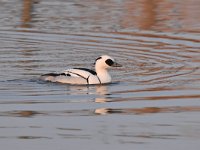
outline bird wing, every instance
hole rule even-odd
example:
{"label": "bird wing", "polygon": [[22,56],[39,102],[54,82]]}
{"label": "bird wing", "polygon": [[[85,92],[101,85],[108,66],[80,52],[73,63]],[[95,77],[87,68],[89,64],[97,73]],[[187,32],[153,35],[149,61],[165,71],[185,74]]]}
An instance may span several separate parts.
{"label": "bird wing", "polygon": [[83,84],[87,84],[87,80],[83,78],[78,77],[74,77],[70,76],[72,77],[66,76],[59,76],[55,78],[55,82],[65,83],[70,84],[81,84],[79,85]]}
{"label": "bird wing", "polygon": [[78,68],[76,69],[69,69],[64,71],[64,73],[68,76],[76,77],[80,77],[86,79],[90,76],[92,75],[94,74],[92,74],[86,70],[81,69],[83,68]]}

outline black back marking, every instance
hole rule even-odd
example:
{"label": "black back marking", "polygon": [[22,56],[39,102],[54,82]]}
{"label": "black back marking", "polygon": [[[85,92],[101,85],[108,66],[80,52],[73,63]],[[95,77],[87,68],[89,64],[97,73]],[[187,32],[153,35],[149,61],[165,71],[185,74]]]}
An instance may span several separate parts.
{"label": "black back marking", "polygon": [[60,73],[60,75],[62,75],[66,76],[66,74],[64,73]]}
{"label": "black back marking", "polygon": [[98,59],[102,59],[102,57],[98,57],[95,61],[100,60]]}
{"label": "black back marking", "polygon": [[67,76],[71,76],[68,72],[66,75]]}
{"label": "black back marking", "polygon": [[109,59],[108,58],[105,62],[107,65],[112,66],[114,64],[113,60]]}
{"label": "black back marking", "polygon": [[[64,73],[49,73],[41,75],[44,76],[50,76],[54,77],[61,76],[61,75],[66,76],[66,74]],[[67,74],[67,76],[68,76],[68,75]],[[71,76],[71,75],[70,74],[70,76]]]}
{"label": "black back marking", "polygon": [[97,60],[102,59],[102,57],[98,57],[95,61],[94,65],[95,65]]}
{"label": "black back marking", "polygon": [[85,68],[75,68],[73,69],[77,69],[81,70],[86,71],[94,75],[98,75],[97,74],[95,71]]}
{"label": "black back marking", "polygon": [[55,77],[61,75],[57,73],[48,73],[46,74],[41,75],[44,76],[51,76]]}

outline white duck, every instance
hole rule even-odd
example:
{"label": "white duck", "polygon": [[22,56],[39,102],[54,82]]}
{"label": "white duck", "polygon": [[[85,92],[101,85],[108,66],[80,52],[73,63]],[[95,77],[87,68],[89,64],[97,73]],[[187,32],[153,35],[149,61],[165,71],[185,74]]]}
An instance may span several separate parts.
{"label": "white duck", "polygon": [[95,68],[96,72],[92,70],[84,68],[75,68],[66,70],[61,73],[51,73],[45,74],[41,76],[41,79],[47,81],[64,83],[71,84],[87,85],[92,84],[99,84],[110,83],[111,81],[111,77],[109,73],[108,74],[108,69],[111,67],[121,67],[121,65],[115,62],[115,60],[111,57],[107,55],[104,55],[96,59],[95,64]]}

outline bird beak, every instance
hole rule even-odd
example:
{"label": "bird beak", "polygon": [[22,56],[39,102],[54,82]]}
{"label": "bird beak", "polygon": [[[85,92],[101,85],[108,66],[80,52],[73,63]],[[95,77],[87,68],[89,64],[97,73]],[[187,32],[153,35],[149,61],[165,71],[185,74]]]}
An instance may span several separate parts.
{"label": "bird beak", "polygon": [[114,62],[112,66],[113,67],[122,67],[122,65],[115,62]]}

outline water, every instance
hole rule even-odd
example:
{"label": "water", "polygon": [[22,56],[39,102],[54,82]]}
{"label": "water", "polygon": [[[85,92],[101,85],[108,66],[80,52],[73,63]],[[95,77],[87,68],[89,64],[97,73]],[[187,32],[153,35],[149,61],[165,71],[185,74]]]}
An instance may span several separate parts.
{"label": "water", "polygon": [[[0,2],[0,77],[0,143],[2,149],[47,149],[51,150],[78,149],[161,149],[165,150],[170,149],[195,150],[199,149],[200,135],[200,58],[200,23],[199,11],[200,4],[198,0],[188,1],[150,1],[146,0],[140,1],[124,0],[94,1],[68,1],[60,0],[56,1],[46,0],[34,2],[30,1],[9,0]],[[39,75],[50,72],[63,70],[72,67],[85,67],[92,68],[93,61],[102,54],[108,54],[114,57],[124,67],[111,70],[114,84],[95,86],[75,86],[43,82],[38,80]]]}

